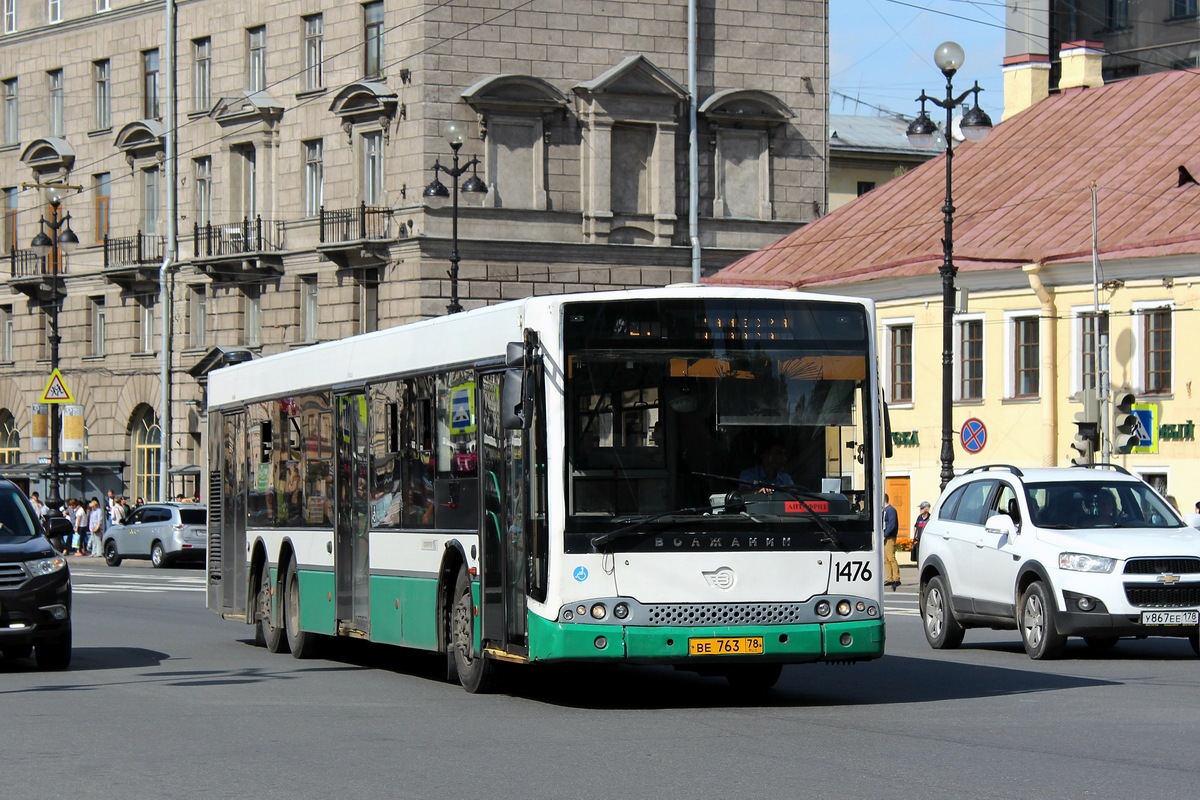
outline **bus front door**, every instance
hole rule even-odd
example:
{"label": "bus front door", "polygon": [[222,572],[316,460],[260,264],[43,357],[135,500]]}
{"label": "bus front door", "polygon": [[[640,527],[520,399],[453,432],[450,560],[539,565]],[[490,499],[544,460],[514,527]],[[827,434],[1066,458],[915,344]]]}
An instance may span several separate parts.
{"label": "bus front door", "polygon": [[369,633],[369,610],[368,491],[367,456],[368,452],[366,402],[363,392],[336,395],[337,433],[336,437],[335,504],[334,522],[336,543],[334,557],[336,600],[336,614],[339,632],[355,636],[367,637]]}
{"label": "bus front door", "polygon": [[504,430],[501,425],[500,396],[501,372],[480,375],[481,434],[480,439],[481,516],[480,531],[482,575],[482,637],[492,645],[511,653],[527,653],[526,570],[527,538],[525,533],[528,493],[525,459],[528,454],[525,440],[529,433],[521,430]]}

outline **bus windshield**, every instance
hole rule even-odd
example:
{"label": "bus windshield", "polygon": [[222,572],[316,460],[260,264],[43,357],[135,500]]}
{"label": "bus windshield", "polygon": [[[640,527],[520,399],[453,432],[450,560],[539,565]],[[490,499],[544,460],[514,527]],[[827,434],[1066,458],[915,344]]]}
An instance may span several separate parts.
{"label": "bus windshield", "polygon": [[812,533],[788,537],[788,549],[870,549],[871,536],[870,488],[865,467],[873,457],[872,408],[877,392],[871,367],[866,313],[862,307],[834,301],[671,300],[569,305],[565,310],[568,511],[566,549],[584,553],[600,542],[619,550],[661,547],[661,534],[670,533],[691,548],[690,535],[708,537],[739,531],[767,535],[782,548],[783,534]]}

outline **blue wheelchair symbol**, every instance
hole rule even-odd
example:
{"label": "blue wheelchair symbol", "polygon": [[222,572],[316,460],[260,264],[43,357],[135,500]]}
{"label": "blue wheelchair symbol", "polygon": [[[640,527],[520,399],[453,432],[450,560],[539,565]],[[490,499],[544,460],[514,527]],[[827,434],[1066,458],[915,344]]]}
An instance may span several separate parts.
{"label": "blue wheelchair symbol", "polygon": [[584,566],[579,566],[574,570],[573,577],[578,582],[582,582],[586,580],[588,576],[588,571]]}

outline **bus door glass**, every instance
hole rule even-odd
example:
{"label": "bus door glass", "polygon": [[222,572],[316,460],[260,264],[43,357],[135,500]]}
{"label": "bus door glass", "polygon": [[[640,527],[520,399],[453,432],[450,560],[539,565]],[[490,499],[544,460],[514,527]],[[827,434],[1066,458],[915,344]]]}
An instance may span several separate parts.
{"label": "bus door glass", "polygon": [[[248,460],[246,445],[246,415],[242,412],[215,414],[210,446],[210,477],[210,526],[213,538],[208,553],[210,567],[209,604],[211,608],[229,611],[244,609],[248,591],[245,582],[228,578],[245,574],[246,534],[246,500]],[[215,579],[212,573],[219,563],[219,575]]]}
{"label": "bus door glass", "polygon": [[369,633],[368,479],[367,459],[368,447],[366,399],[363,392],[336,396],[337,427],[335,528],[336,544],[334,563],[337,598],[336,619],[358,631]]}
{"label": "bus door glass", "polygon": [[524,647],[526,643],[526,570],[527,542],[526,529],[528,478],[526,471],[526,430],[503,430],[499,405],[502,373],[490,373],[480,376],[481,408],[481,452],[482,502],[480,535],[483,569],[483,611],[482,628],[484,638],[509,646]]}

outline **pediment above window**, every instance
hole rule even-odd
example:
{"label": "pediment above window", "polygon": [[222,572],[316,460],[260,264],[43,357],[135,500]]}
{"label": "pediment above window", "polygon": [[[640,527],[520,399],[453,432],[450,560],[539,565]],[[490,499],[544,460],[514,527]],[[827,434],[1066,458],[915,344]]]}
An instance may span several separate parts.
{"label": "pediment above window", "polygon": [[796,115],[787,105],[771,94],[758,90],[747,90],[731,89],[717,92],[705,100],[698,109],[698,114],[710,122],[721,126],[767,128],[785,124]]}
{"label": "pediment above window", "polygon": [[65,138],[57,137],[47,137],[35,140],[28,145],[21,155],[21,161],[36,173],[41,174],[50,174],[56,172],[60,175],[65,176],[73,166],[75,158],[75,152]]}
{"label": "pediment above window", "polygon": [[625,58],[621,62],[595,78],[577,85],[573,91],[582,96],[591,96],[604,94],[615,95],[637,95],[666,96],[676,100],[681,100],[687,97],[686,89],[642,55],[634,55]]}
{"label": "pediment above window", "polygon": [[372,81],[357,81],[342,88],[331,102],[330,111],[343,119],[343,125],[394,119],[398,105],[398,95],[385,84]]}
{"label": "pediment above window", "polygon": [[158,159],[165,158],[165,125],[156,119],[143,119],[125,125],[117,134],[114,145],[125,154],[128,161],[152,157]]}
{"label": "pediment above window", "polygon": [[281,119],[286,107],[266,92],[261,91],[255,92],[244,91],[237,95],[222,97],[209,113],[210,118],[222,125],[243,124],[257,120],[269,125]]}
{"label": "pediment above window", "polygon": [[461,98],[478,113],[544,114],[564,110],[568,104],[567,97],[546,81],[530,76],[515,74],[497,74],[480,80],[462,93]]}

